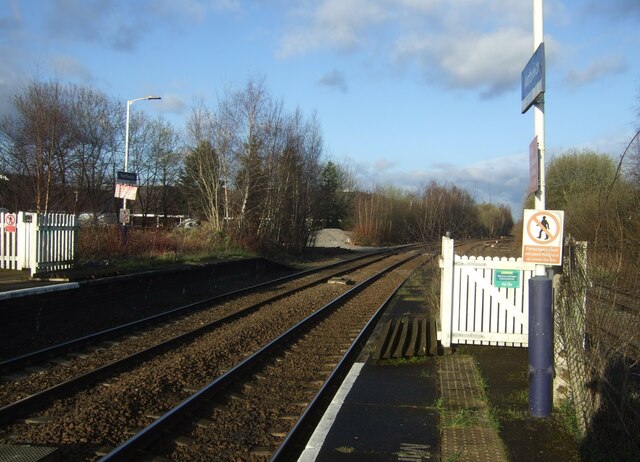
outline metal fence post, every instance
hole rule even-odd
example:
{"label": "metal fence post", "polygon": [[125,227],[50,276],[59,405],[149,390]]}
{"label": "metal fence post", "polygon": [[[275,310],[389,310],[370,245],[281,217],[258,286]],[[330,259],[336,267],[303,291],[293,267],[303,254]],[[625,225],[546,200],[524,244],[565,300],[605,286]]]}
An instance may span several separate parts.
{"label": "metal fence post", "polygon": [[452,328],[451,324],[452,314],[453,269],[454,261],[454,240],[444,236],[442,237],[441,264],[442,271],[441,274],[440,313],[441,341],[443,347],[448,349],[451,345],[451,340]]}

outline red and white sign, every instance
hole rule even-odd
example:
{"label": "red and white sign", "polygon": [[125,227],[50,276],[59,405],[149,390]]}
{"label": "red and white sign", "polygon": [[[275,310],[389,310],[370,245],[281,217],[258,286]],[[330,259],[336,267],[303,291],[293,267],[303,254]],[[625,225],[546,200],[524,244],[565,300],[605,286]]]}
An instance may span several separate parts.
{"label": "red and white sign", "polygon": [[551,210],[524,210],[524,228],[523,233],[522,256],[523,262],[550,265],[562,265],[563,226],[564,212]]}
{"label": "red and white sign", "polygon": [[129,184],[116,183],[115,196],[117,198],[119,198],[134,201],[136,200],[137,186],[127,185]]}
{"label": "red and white sign", "polygon": [[16,224],[17,220],[16,215],[15,213],[7,213],[6,215],[5,213],[4,231],[9,233],[13,233],[16,232]]}

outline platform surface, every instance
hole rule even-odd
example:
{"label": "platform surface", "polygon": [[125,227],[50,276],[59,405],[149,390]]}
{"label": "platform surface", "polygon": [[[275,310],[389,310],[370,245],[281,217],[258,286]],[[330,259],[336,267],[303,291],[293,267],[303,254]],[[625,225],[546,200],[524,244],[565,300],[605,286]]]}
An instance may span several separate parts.
{"label": "platform surface", "polygon": [[[376,462],[399,461],[452,461],[497,462],[506,461],[505,449],[496,429],[490,423],[488,409],[475,362],[469,356],[461,355],[434,356],[408,359],[377,360],[366,352],[375,351],[375,346],[382,329],[376,329],[358,363],[353,366],[300,457],[299,462],[371,461]],[[416,283],[407,282],[407,287],[398,294],[379,322],[380,327],[390,318],[428,314]]]}

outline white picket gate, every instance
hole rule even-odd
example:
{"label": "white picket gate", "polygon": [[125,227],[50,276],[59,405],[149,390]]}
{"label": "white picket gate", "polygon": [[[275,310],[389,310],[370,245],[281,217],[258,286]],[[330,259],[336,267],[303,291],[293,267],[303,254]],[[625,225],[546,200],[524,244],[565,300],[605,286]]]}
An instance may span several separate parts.
{"label": "white picket gate", "polygon": [[16,216],[14,231],[8,224],[14,220],[7,220],[8,213],[0,213],[0,267],[5,269],[20,270],[29,268],[32,276],[37,272],[61,270],[73,267],[75,256],[77,233],[77,219],[76,215],[54,213],[42,214],[19,212]]}
{"label": "white picket gate", "polygon": [[[454,255],[454,240],[443,236],[442,243],[442,254],[440,258],[441,280],[440,321],[438,337],[444,347],[449,347],[453,344],[473,344],[527,347],[528,343],[528,281],[535,273],[535,264],[523,263],[521,258],[492,257],[471,257]],[[515,288],[494,287],[494,274],[496,270],[515,270],[520,272],[519,287]]]}

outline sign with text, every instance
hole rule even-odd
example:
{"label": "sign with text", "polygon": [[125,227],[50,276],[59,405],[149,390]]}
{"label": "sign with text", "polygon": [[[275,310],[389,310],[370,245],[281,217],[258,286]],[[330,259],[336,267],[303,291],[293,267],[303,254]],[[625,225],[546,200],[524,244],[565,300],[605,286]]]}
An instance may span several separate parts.
{"label": "sign with text", "polygon": [[117,174],[116,183],[122,184],[135,185],[137,184],[137,173],[131,172],[118,171]]}
{"label": "sign with text", "polygon": [[521,77],[521,112],[524,114],[534,104],[540,100],[545,91],[545,62],[544,43],[541,43],[536,50],[522,72]]}
{"label": "sign with text", "polygon": [[120,209],[119,212],[119,222],[124,225],[129,224],[131,215],[130,214],[130,210],[128,209]]}
{"label": "sign with text", "polygon": [[17,219],[15,213],[7,213],[6,215],[5,213],[4,224],[4,231],[8,233],[15,233],[16,231],[16,223]]}
{"label": "sign with text", "polygon": [[493,286],[499,288],[520,288],[520,270],[507,270],[495,269],[494,272],[494,279]]}
{"label": "sign with text", "polygon": [[115,197],[118,198],[134,201],[136,200],[137,192],[137,186],[117,183],[115,190]]}
{"label": "sign with text", "polygon": [[562,261],[563,227],[564,212],[552,210],[524,210],[524,220],[522,256],[523,262],[550,265],[561,265]]}

